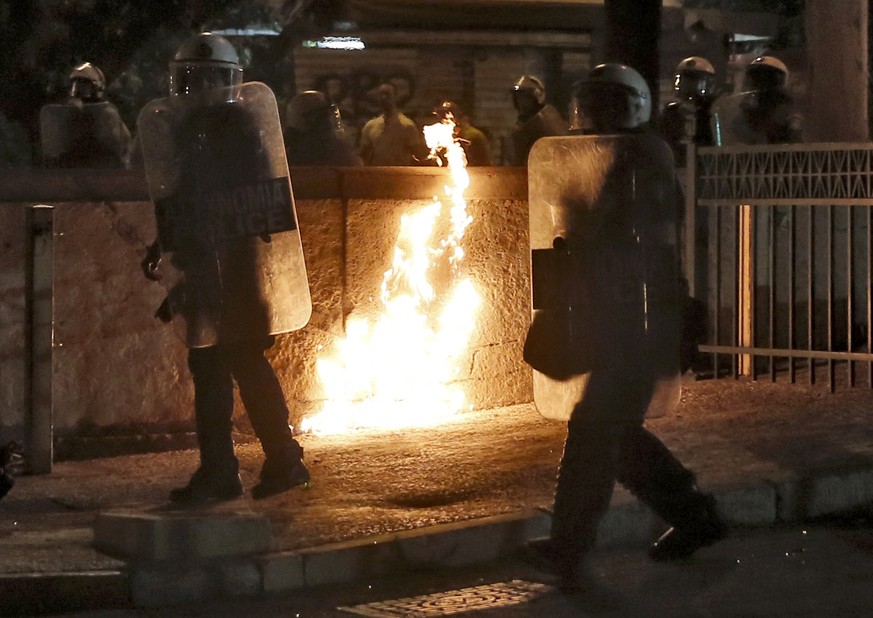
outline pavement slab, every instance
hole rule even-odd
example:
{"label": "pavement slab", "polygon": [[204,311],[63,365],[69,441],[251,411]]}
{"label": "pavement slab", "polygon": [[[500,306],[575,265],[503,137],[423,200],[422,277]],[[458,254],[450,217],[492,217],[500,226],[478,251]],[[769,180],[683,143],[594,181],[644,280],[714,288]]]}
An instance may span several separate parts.
{"label": "pavement slab", "polygon": [[[337,436],[300,435],[314,484],[256,502],[249,497],[187,511],[198,518],[244,517],[269,522],[270,551],[258,553],[253,563],[223,562],[186,572],[193,595],[278,591],[371,572],[378,565],[360,555],[390,555],[398,549],[437,564],[448,543],[469,549],[456,563],[488,559],[547,529],[556,472],[566,430],[565,424],[544,420],[531,404],[463,413],[454,421],[437,427],[389,431],[363,431]],[[873,391],[864,387],[829,392],[826,386],[726,379],[698,381],[684,380],[682,400],[675,413],[646,423],[698,477],[701,487],[716,494],[722,514],[735,526],[760,526],[815,517],[873,502]],[[96,549],[93,526],[107,512],[153,514],[167,508],[168,490],[185,484],[199,461],[194,449],[55,463],[52,474],[18,477],[14,489],[0,502],[0,575],[6,583],[60,573],[123,573],[158,589],[164,576],[152,564],[125,560]],[[597,541],[603,546],[647,544],[663,530],[663,524],[619,487]],[[242,434],[237,448],[245,487],[254,486],[263,459],[258,445]],[[506,519],[524,522],[507,528]],[[385,545],[384,551],[363,547]]]}

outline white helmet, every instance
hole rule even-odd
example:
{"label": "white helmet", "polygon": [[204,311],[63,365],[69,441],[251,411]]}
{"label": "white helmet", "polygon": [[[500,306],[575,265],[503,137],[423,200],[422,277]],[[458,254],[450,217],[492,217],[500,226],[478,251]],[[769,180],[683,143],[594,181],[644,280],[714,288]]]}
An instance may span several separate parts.
{"label": "white helmet", "polygon": [[171,95],[191,94],[214,88],[239,85],[242,81],[242,69],[239,63],[239,57],[232,44],[220,35],[205,32],[192,36],[180,46],[170,64],[170,78],[169,89]]}
{"label": "white helmet", "polygon": [[577,83],[574,89],[574,96],[582,113],[592,120],[597,131],[638,128],[650,120],[652,107],[650,91],[647,83],[635,69],[621,63],[605,63],[597,66],[591,70],[587,78]]}
{"label": "white helmet", "polygon": [[89,62],[85,62],[73,68],[69,76],[70,88],[70,96],[89,101],[102,99],[105,89],[105,78],[103,72],[97,67]]}
{"label": "white helmet", "polygon": [[691,56],[681,61],[676,67],[674,74],[674,89],[682,98],[691,99],[700,99],[713,96],[714,92],[716,73],[712,64],[703,57]]}
{"label": "white helmet", "polygon": [[789,71],[786,65],[776,57],[767,55],[763,55],[755,58],[746,68],[745,75],[747,81],[746,85],[749,89],[756,90],[771,90],[786,87],[789,76]]}

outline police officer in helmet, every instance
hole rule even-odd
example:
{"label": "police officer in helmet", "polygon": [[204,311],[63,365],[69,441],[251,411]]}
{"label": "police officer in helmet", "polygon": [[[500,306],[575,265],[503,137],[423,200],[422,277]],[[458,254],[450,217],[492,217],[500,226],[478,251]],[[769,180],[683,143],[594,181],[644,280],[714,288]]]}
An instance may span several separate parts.
{"label": "police officer in helmet", "polygon": [[714,144],[710,115],[711,106],[715,99],[716,75],[713,65],[707,59],[697,56],[692,56],[682,60],[676,67],[674,75],[674,89],[677,99],[668,103],[662,113],[660,125],[661,131],[673,151],[677,167],[684,167],[686,163],[686,144],[691,142],[698,146],[710,146]]}
{"label": "police officer in helmet", "polygon": [[352,143],[346,136],[338,106],[331,102],[326,93],[315,90],[308,90],[299,93],[292,98],[287,109],[285,135],[286,150],[289,165],[316,165],[357,166],[363,164]]}
{"label": "police officer in helmet", "polygon": [[98,67],[88,62],[75,66],[69,75],[70,89],[70,97],[86,103],[94,103],[104,99],[105,87],[105,78],[103,73]]}
{"label": "police officer in helmet", "polygon": [[745,120],[753,133],[757,135],[756,143],[793,143],[800,142],[802,138],[802,120],[787,89],[790,72],[786,65],[775,56],[763,55],[754,59],[745,70],[745,87],[753,94],[744,101],[743,107]]}
{"label": "police officer in helmet", "polygon": [[[150,249],[142,265],[146,277],[156,280],[161,251],[173,251],[173,265],[185,274],[185,293],[174,295],[172,289],[157,315],[166,322],[181,312],[192,323],[216,329],[217,341],[189,342],[188,365],[193,379],[195,416],[201,464],[185,486],[170,491],[170,502],[188,504],[235,499],[244,492],[233,442],[234,381],[265,455],[259,483],[251,489],[253,499],[265,498],[309,482],[310,475],[302,460],[303,449],[292,435],[288,422],[289,413],[282,387],[264,352],[275,343],[268,324],[270,309],[258,282],[257,269],[266,267],[258,260],[257,243],[278,244],[277,237],[266,233],[227,238],[217,237],[212,225],[215,207],[203,198],[242,186],[255,186],[267,176],[262,131],[255,116],[237,99],[244,76],[236,50],[226,39],[213,33],[200,33],[182,43],[170,64],[169,92],[181,110],[168,151],[176,153],[180,166],[174,194],[167,200],[172,226]],[[157,207],[159,231],[168,227],[160,211]],[[216,287],[221,298],[212,298]]]}
{"label": "police officer in helmet", "polygon": [[720,97],[713,106],[712,123],[715,145],[797,143],[801,141],[803,120],[788,89],[790,73],[784,62],[772,55],[763,55],[755,58],[746,68],[744,75],[743,91],[737,94]]}
{"label": "police officer in helmet", "polygon": [[642,131],[651,118],[651,97],[647,83],[637,71],[624,65],[613,63],[598,65],[590,72],[586,80],[576,84],[574,95],[583,114],[593,122],[593,134],[604,134]]}
{"label": "police officer in helmet", "polygon": [[511,151],[509,157],[509,164],[517,166],[525,166],[533,144],[542,137],[568,134],[568,124],[553,105],[546,102],[545,86],[541,80],[531,75],[523,75],[515,83],[511,92],[513,104],[517,112],[517,124],[511,135]]}
{"label": "police officer in helmet", "polygon": [[101,69],[88,61],[75,66],[68,75],[69,88],[67,102],[58,104],[46,104],[40,111],[41,144],[44,164],[48,167],[59,168],[109,168],[126,167],[128,163],[128,151],[131,139],[130,134],[115,105],[105,98],[106,80]]}
{"label": "police officer in helmet", "polygon": [[603,180],[603,195],[589,211],[574,214],[582,221],[574,232],[595,245],[589,252],[581,245],[579,257],[569,259],[569,288],[584,291],[585,298],[572,305],[584,314],[583,332],[598,340],[583,372],[588,381],[569,418],[568,431],[558,472],[550,537],[531,542],[524,556],[537,566],[559,576],[563,592],[585,593],[584,557],[594,546],[598,525],[607,510],[617,480],[672,526],[650,549],[650,557],[660,562],[687,559],[698,549],[725,537],[728,529],[718,515],[714,498],[698,490],[693,472],[684,467],[655,435],[644,428],[644,419],[659,380],[678,378],[678,266],[677,219],[673,189],[675,174],[668,146],[646,127],[652,113],[649,86],[635,69],[619,63],[597,65],[574,89],[578,107],[589,123],[591,135],[575,138],[603,146],[586,150],[595,157],[601,152],[621,154],[589,169],[614,169]]}

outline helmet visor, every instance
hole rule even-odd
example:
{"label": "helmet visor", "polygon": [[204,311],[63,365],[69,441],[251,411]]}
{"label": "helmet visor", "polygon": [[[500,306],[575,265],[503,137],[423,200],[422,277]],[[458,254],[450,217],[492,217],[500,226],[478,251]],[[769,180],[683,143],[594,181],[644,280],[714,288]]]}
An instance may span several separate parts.
{"label": "helmet visor", "polygon": [[195,94],[219,88],[239,85],[242,80],[242,68],[212,63],[175,63],[171,63],[169,90],[171,95]]}
{"label": "helmet visor", "polygon": [[713,80],[710,74],[700,71],[685,71],[677,74],[674,81],[674,90],[681,98],[704,98],[713,94]]}
{"label": "helmet visor", "polygon": [[591,82],[584,85],[577,91],[577,96],[579,111],[593,123],[595,129],[600,131],[627,127],[631,119],[630,92],[624,88],[613,84]]}
{"label": "helmet visor", "polygon": [[70,96],[85,101],[94,101],[99,99],[99,91],[97,85],[89,79],[77,77],[71,80]]}
{"label": "helmet visor", "polygon": [[783,87],[786,81],[786,75],[781,71],[771,66],[760,64],[762,65],[752,65],[746,71],[746,87],[755,90],[771,90]]}

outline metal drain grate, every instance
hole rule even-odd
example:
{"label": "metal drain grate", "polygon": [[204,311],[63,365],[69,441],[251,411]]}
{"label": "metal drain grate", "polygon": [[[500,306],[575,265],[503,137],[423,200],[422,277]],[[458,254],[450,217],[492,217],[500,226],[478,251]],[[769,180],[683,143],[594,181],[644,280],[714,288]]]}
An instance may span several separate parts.
{"label": "metal drain grate", "polygon": [[507,581],[432,594],[337,608],[343,611],[373,618],[394,618],[399,616],[420,618],[449,615],[515,605],[531,601],[555,590],[554,586],[521,580]]}

